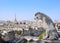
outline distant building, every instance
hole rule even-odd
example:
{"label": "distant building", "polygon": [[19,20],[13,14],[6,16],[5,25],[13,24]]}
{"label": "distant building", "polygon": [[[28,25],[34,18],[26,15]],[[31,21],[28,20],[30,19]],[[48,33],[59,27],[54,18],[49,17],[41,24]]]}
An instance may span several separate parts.
{"label": "distant building", "polygon": [[2,36],[1,36],[3,40],[7,41],[15,39],[15,35],[14,31],[11,31],[7,33],[4,33],[4,36],[2,33]]}
{"label": "distant building", "polygon": [[[13,21],[8,21],[0,22],[0,30],[4,30],[8,31],[13,30],[24,30],[22,29],[28,30],[30,26],[31,28],[32,26],[32,28],[37,30],[41,27],[47,28],[46,27],[44,23],[45,21],[45,17],[41,18],[43,14],[41,16],[40,14],[42,13],[38,12],[35,14],[34,21],[26,21],[28,20],[21,21],[17,21],[16,16],[15,14],[15,20]],[[52,22],[51,20],[50,22],[50,18],[47,16],[46,19],[47,17],[47,23]],[[59,27],[60,25],[60,23],[58,22],[55,23],[56,27]],[[44,14],[44,16],[45,16],[45,15]],[[43,21],[42,22],[42,20],[43,20]],[[49,20],[48,19],[49,18]]]}
{"label": "distant building", "polygon": [[58,31],[60,30],[60,22],[54,22],[55,25]]}

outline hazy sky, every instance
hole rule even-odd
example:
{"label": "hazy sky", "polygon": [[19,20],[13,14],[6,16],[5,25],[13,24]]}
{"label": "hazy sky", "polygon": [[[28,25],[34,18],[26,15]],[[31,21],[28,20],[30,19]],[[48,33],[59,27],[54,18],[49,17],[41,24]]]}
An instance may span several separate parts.
{"label": "hazy sky", "polygon": [[52,20],[56,20],[60,21],[60,0],[0,0],[0,20],[14,20],[15,13],[18,20],[33,20],[34,18],[34,14],[37,12],[41,12],[49,16]]}

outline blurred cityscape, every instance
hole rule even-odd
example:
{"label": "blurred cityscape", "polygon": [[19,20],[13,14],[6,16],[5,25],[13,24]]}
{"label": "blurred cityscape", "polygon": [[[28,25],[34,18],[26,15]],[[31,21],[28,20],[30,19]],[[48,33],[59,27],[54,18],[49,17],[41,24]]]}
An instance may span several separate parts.
{"label": "blurred cityscape", "polygon": [[[30,21],[26,20],[22,21],[17,21],[16,16],[14,21],[0,21],[0,43],[43,43],[41,41],[43,38],[45,34],[45,30],[46,26],[44,23],[44,18],[42,18],[43,21],[40,20],[40,15],[38,14],[36,15],[35,13],[34,21]],[[60,33],[60,22],[53,22],[55,26],[58,33]],[[50,22],[49,20],[48,22]]]}

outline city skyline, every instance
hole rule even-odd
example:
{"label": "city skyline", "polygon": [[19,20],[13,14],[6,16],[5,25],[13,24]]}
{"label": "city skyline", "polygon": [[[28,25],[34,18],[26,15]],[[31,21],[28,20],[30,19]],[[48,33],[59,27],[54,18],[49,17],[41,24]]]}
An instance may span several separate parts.
{"label": "city skyline", "polygon": [[37,12],[41,12],[47,15],[54,21],[55,20],[60,21],[59,18],[60,20],[60,12],[58,11],[60,11],[59,7],[60,9],[59,3],[60,5],[60,0],[31,0],[33,1],[29,0],[0,0],[0,20],[13,20],[15,17],[15,13],[16,15],[17,20],[33,20],[34,18],[35,13]]}

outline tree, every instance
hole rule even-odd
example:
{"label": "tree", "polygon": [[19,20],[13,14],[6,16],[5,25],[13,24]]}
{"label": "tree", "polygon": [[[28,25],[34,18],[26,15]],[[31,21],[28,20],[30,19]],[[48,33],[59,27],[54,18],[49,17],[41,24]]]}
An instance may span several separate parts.
{"label": "tree", "polygon": [[16,30],[15,33],[16,34],[21,35],[22,31],[18,30],[20,31]]}
{"label": "tree", "polygon": [[60,26],[58,26],[58,29],[60,29]]}

